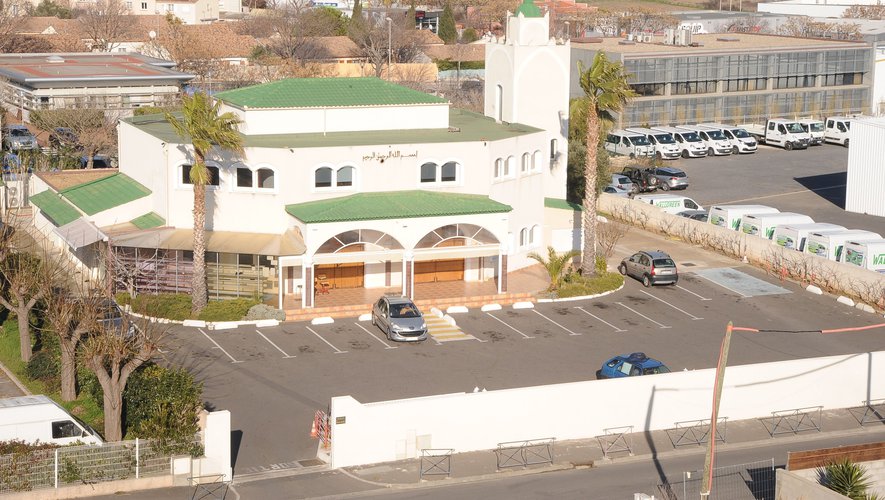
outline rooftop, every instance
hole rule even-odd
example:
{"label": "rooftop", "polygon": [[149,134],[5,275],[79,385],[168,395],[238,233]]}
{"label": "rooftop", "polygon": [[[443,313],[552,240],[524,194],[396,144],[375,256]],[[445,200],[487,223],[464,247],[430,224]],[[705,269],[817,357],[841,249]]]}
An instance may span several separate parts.
{"label": "rooftop", "polygon": [[682,46],[663,44],[664,35],[656,34],[653,43],[620,44],[627,39],[619,37],[605,37],[596,42],[583,42],[579,39],[571,39],[571,46],[573,50],[603,51],[623,54],[656,56],[665,55],[688,55],[730,52],[745,52],[749,49],[757,51],[776,51],[787,49],[855,48],[868,47],[866,42],[803,38],[761,34],[729,33],[721,34],[692,34],[692,40],[701,46]]}
{"label": "rooftop", "polygon": [[30,54],[0,54],[0,76],[15,82],[32,86],[50,83],[63,83],[74,85],[83,82],[123,82],[153,80],[185,81],[194,77],[171,69],[175,63],[132,53],[32,53]]}
{"label": "rooftop", "polygon": [[117,173],[110,176],[68,188],[63,190],[59,193],[81,210],[90,216],[103,211],[135,200],[149,195],[151,191],[125,174]]}

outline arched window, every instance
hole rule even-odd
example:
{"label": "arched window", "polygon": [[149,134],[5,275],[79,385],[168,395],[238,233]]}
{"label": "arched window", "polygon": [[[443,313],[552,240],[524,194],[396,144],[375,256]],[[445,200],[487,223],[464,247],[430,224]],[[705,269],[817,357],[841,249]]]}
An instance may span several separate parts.
{"label": "arched window", "polygon": [[516,164],[516,158],[513,156],[509,156],[506,161],[504,169],[503,176],[506,177],[511,176],[515,172]]}
{"label": "arched window", "polygon": [[319,188],[332,187],[332,169],[329,167],[323,167],[315,170],[315,187]]}
{"label": "arched window", "polygon": [[[220,186],[220,172],[218,166],[206,166],[209,176],[206,185],[209,186]],[[190,174],[192,166],[190,165],[181,165],[181,180],[183,185],[193,185]]]}
{"label": "arched window", "polygon": [[550,140],[550,158],[554,160],[558,152],[558,142],[555,138]]}
{"label": "arched window", "polygon": [[336,179],[336,186],[353,186],[355,168],[351,166],[346,166],[338,169]]}
{"label": "arched window", "polygon": [[236,186],[239,188],[249,188],[253,187],[253,174],[252,170],[247,167],[238,167],[236,170]]}
{"label": "arched window", "polygon": [[531,229],[530,239],[530,243],[533,247],[536,243],[541,241],[540,226],[535,224]]}
{"label": "arched window", "polygon": [[532,162],[531,169],[534,171],[540,171],[542,168],[542,158],[540,150],[536,150],[532,156]]}
{"label": "arched window", "polygon": [[450,161],[442,165],[441,169],[440,182],[455,182],[457,179],[457,175],[458,165],[455,161]]}
{"label": "arched window", "polygon": [[498,157],[495,161],[494,166],[494,177],[497,178],[501,177],[503,175],[504,163],[503,159],[499,158]]}
{"label": "arched window", "polygon": [[437,164],[432,162],[428,162],[421,165],[420,170],[420,182],[425,183],[429,183],[436,182],[436,178]]}
{"label": "arched window", "polygon": [[528,228],[521,228],[519,238],[519,243],[520,247],[525,247],[529,245],[530,232]]}
{"label": "arched window", "polygon": [[530,154],[527,152],[522,155],[521,167],[520,172],[525,173],[529,171],[531,166],[531,158]]}
{"label": "arched window", "polygon": [[256,173],[257,175],[257,187],[263,189],[275,189],[275,178],[274,171],[269,168],[259,168]]}

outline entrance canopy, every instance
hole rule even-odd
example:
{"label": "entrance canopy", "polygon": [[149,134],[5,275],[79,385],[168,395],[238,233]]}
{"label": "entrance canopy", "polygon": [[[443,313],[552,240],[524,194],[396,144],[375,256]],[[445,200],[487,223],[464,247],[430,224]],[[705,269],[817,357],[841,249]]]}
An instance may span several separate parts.
{"label": "entrance canopy", "polygon": [[[302,255],[306,248],[301,233],[296,229],[291,229],[282,234],[227,232],[223,231],[205,231],[206,250],[210,252],[277,256]],[[116,235],[111,237],[111,245],[127,247],[193,251],[193,229],[160,228]]]}

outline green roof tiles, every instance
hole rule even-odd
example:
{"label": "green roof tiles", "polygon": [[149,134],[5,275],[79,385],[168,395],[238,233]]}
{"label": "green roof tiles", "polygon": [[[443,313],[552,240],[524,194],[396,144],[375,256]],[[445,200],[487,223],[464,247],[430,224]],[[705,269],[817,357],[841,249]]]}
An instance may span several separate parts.
{"label": "green roof tiles", "polygon": [[575,210],[579,211],[583,210],[582,205],[568,201],[564,199],[550,198],[544,198],[544,206],[548,208],[560,209],[567,210]]}
{"label": "green roof tiles", "polygon": [[114,175],[61,190],[60,194],[85,213],[91,215],[110,209],[149,195],[151,191],[131,178],[123,174],[118,173]]}
{"label": "green roof tiles", "polygon": [[140,230],[150,229],[166,225],[165,224],[165,220],[160,215],[153,212],[148,213],[129,221]]}
{"label": "green roof tiles", "polygon": [[360,193],[349,196],[285,206],[287,213],[306,223],[321,223],[351,221],[448,216],[509,212],[513,209],[508,205],[497,202],[482,195],[447,193],[417,190],[367,193]]}
{"label": "green roof tiles", "polygon": [[57,194],[49,190],[47,190],[29,197],[29,201],[34,205],[38,207],[43,214],[58,226],[63,226],[81,217],[81,213],[69,203]]}
{"label": "green roof tiles", "polygon": [[245,108],[299,108],[377,106],[421,104],[443,104],[447,100],[376,78],[365,78],[291,78],[218,93],[213,96],[234,106]]}

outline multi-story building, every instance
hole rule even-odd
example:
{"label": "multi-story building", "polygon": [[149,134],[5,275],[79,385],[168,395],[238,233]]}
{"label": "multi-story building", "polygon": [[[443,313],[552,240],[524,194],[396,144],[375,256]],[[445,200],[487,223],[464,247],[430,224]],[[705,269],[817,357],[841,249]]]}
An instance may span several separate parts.
{"label": "multi-story building", "polygon": [[619,118],[619,126],[632,126],[711,121],[732,122],[756,121],[768,117],[869,113],[872,100],[874,50],[870,43],[862,41],[842,41],[796,38],[756,34],[684,34],[673,37],[689,45],[664,44],[661,36],[646,35],[638,41],[629,41],[619,38],[572,40],[572,69],[570,92],[572,97],[582,97],[575,61],[582,61],[585,67],[589,67],[597,51],[603,51],[613,60],[622,62],[630,76],[630,85],[640,95],[630,102]]}

